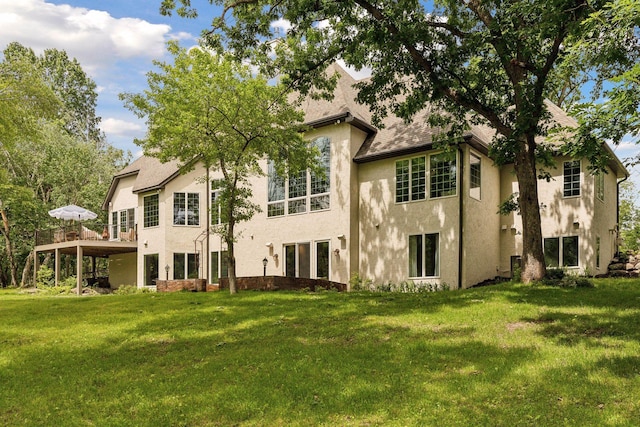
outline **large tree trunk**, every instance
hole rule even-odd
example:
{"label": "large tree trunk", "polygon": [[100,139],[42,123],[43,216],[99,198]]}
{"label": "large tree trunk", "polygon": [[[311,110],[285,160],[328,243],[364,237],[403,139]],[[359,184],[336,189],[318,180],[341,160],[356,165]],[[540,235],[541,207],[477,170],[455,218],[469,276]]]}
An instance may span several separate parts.
{"label": "large tree trunk", "polygon": [[522,234],[523,245],[522,258],[522,279],[525,284],[541,279],[546,275],[541,229],[541,222],[537,186],[537,178],[534,136],[529,136],[528,141],[524,141],[520,144],[520,149],[516,156],[514,166],[519,185],[519,204],[523,227]]}
{"label": "large tree trunk", "polygon": [[14,255],[13,250],[12,244],[9,232],[10,230],[8,218],[4,209],[0,209],[0,215],[2,220],[3,228],[3,233],[5,237],[5,247],[9,263],[10,274],[11,278],[11,287],[17,287],[17,268]]}
{"label": "large tree trunk", "polygon": [[31,283],[31,279],[34,275],[30,274],[32,261],[33,261],[33,252],[30,252],[25,262],[25,265],[22,274],[20,286],[22,288],[26,287],[27,285]]}
{"label": "large tree trunk", "polygon": [[227,234],[225,238],[227,245],[228,271],[228,277],[230,294],[237,294],[236,279],[236,261],[234,251],[234,222],[231,216],[229,216],[228,228],[226,229]]}

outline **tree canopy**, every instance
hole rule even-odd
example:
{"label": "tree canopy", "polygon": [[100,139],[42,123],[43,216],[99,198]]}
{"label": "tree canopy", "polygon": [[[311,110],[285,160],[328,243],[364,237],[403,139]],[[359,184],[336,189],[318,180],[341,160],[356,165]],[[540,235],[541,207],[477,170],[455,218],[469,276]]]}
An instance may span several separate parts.
{"label": "tree canopy", "polygon": [[[559,68],[568,55],[569,47],[586,37],[585,24],[592,14],[604,8],[606,2],[587,2],[580,0],[509,1],[491,0],[436,0],[432,2],[409,0],[386,2],[363,0],[340,1],[290,0],[275,2],[260,0],[210,0],[223,9],[203,36],[210,46],[230,51],[242,58],[249,58],[270,74],[284,76],[283,81],[306,95],[330,92],[336,79],[324,77],[324,71],[331,62],[340,59],[357,69],[368,67],[371,71],[371,78],[358,84],[358,99],[371,107],[376,123],[387,114],[394,114],[407,120],[427,105],[433,106],[429,121],[432,125],[447,125],[448,131],[440,136],[443,141],[457,143],[463,131],[471,123],[485,123],[497,131],[492,147],[492,156],[498,164],[513,163],[519,184],[518,202],[523,222],[523,278],[526,282],[541,278],[545,273],[537,189],[538,165],[549,166],[553,159],[543,139],[553,127],[545,101],[548,97],[563,98],[568,94],[561,82],[576,82],[575,74]],[[198,13],[189,0],[163,0],[160,11],[168,15],[174,11],[183,16],[192,17]],[[572,144],[570,154],[589,155],[590,160],[602,159],[601,144],[588,143],[582,151]]]}
{"label": "tree canopy", "polygon": [[182,49],[175,43],[169,43],[168,48],[173,57],[173,63],[155,62],[160,71],[147,74],[149,88],[143,94],[123,94],[126,105],[140,117],[147,119],[148,133],[144,139],[135,141],[144,149],[145,154],[159,158],[162,162],[177,159],[183,164],[183,171],[190,170],[200,161],[208,171],[212,168],[222,174],[216,180],[216,186],[221,192],[214,210],[220,208],[225,222],[218,229],[227,244],[230,290],[235,293],[235,260],[234,255],[235,225],[251,218],[261,208],[251,201],[252,190],[248,184],[248,177],[264,175],[264,165],[259,162],[270,159],[282,174],[305,169],[312,164],[315,152],[303,138],[301,132],[302,113],[287,101],[287,90],[281,85],[272,85],[261,75],[253,76],[249,67],[238,62],[228,55],[216,55],[202,48]]}

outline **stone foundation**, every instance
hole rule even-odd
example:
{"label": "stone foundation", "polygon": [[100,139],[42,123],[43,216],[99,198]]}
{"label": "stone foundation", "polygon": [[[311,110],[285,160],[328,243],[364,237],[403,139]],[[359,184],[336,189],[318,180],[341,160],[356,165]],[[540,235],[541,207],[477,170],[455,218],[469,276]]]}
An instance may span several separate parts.
{"label": "stone foundation", "polygon": [[184,280],[156,280],[156,288],[157,292],[173,292],[182,291],[203,292],[207,291],[207,284],[205,279],[188,279]]}
{"label": "stone foundation", "polygon": [[612,277],[631,277],[635,278],[640,277],[640,255],[625,255],[617,258],[614,258],[608,268],[607,276]]}
{"label": "stone foundation", "polygon": [[[345,284],[319,279],[296,278],[279,276],[257,276],[255,277],[237,277],[236,282],[237,290],[298,290],[307,289],[314,291],[321,289],[342,291],[346,291],[347,287]],[[220,278],[219,289],[229,289],[228,278]]]}

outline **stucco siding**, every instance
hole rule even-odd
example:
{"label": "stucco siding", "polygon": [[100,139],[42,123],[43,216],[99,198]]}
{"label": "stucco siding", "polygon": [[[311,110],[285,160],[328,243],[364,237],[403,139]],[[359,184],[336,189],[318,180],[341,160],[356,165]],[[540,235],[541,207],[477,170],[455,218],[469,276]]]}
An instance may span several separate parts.
{"label": "stucco siding", "polygon": [[108,265],[109,271],[109,281],[111,288],[116,289],[122,286],[137,286],[137,258],[136,253],[130,253],[128,254],[123,254],[110,256]]}
{"label": "stucco siding", "polygon": [[[397,283],[407,280],[444,284],[456,289],[458,282],[458,196],[453,196],[402,203],[395,203],[395,166],[397,158],[361,164],[359,170],[360,201],[359,206],[360,228],[360,264],[358,272],[363,279],[369,279],[377,283],[393,282]],[[434,277],[409,278],[409,236],[437,233],[439,237],[439,261],[438,274]]]}
{"label": "stucco siding", "polygon": [[[462,194],[464,205],[463,238],[463,271],[462,286],[467,287],[494,278],[499,275],[500,263],[500,230],[501,218],[497,212],[500,201],[500,194],[496,190],[500,184],[500,171],[489,158],[465,146],[464,155],[464,188]],[[480,169],[481,175],[480,198],[472,197],[470,193],[470,153],[480,158]]]}

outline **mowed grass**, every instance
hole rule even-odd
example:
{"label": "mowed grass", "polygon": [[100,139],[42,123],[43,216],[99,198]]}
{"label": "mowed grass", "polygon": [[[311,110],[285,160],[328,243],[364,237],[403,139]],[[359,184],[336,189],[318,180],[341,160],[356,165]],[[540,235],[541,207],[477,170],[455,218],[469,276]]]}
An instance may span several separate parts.
{"label": "mowed grass", "polygon": [[595,289],[566,289],[507,284],[469,290],[426,294],[411,294],[243,292],[232,297],[226,293],[186,293],[85,297],[32,297],[9,291],[0,292],[0,425],[191,426],[378,426],[461,426],[640,425],[640,280],[597,280]]}

